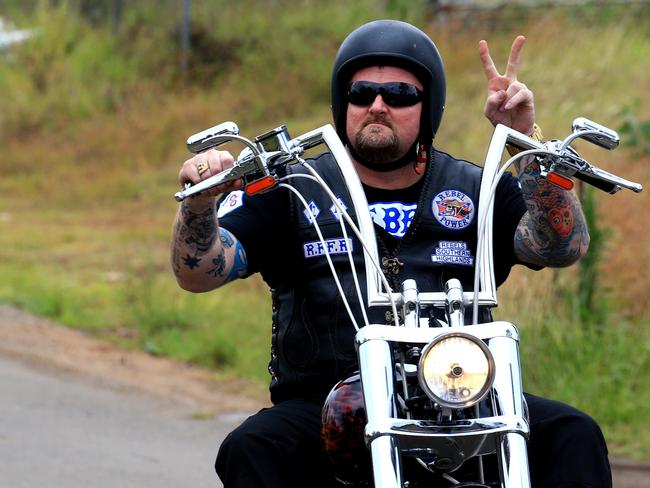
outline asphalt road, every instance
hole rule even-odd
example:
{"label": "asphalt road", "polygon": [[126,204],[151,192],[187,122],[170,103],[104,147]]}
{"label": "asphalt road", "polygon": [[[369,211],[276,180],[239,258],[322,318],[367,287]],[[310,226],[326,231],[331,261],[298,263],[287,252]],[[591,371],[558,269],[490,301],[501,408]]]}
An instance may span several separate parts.
{"label": "asphalt road", "polygon": [[[103,380],[99,377],[72,372],[33,360],[25,360],[0,354],[0,488],[109,488],[131,488],[222,487],[212,468],[218,446],[225,435],[245,417],[246,413],[195,416],[187,405],[161,395],[152,395],[123,383]],[[614,488],[650,488],[650,464],[613,459]]]}
{"label": "asphalt road", "polygon": [[217,447],[228,431],[242,419],[241,415],[203,419],[197,419],[179,406],[154,397],[99,384],[75,374],[42,369],[0,356],[0,487],[6,488],[149,487],[163,488],[192,487],[222,487],[212,469]]}

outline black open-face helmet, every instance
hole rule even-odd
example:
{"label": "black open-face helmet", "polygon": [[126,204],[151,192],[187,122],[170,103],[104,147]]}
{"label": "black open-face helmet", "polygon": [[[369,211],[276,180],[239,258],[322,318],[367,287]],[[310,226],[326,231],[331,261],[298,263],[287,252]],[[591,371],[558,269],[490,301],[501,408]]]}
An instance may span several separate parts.
{"label": "black open-face helmet", "polygon": [[419,140],[428,150],[440,124],[445,104],[446,87],[443,63],[437,47],[429,37],[419,29],[405,22],[393,20],[378,20],[364,24],[349,34],[340,47],[333,68],[331,84],[331,98],[333,118],[337,133],[344,143],[348,143],[346,134],[347,94],[351,77],[359,69],[370,66],[396,66],[412,72],[423,83],[424,91]]}

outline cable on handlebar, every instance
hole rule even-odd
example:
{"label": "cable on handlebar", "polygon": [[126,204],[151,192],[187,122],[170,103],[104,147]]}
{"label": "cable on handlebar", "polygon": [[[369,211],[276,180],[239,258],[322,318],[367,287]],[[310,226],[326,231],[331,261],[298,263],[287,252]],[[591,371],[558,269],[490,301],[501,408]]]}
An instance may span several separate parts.
{"label": "cable on handlebar", "polygon": [[[483,246],[485,227],[487,223],[488,212],[485,212],[479,223],[478,230],[478,234],[476,254],[476,261],[474,273],[473,298],[473,304],[472,325],[478,324],[479,293],[480,271],[480,263],[483,258],[484,251]],[[486,204],[489,209],[496,192],[497,187],[500,180],[508,169],[517,161],[527,156],[536,155],[554,155],[554,152],[537,149],[532,149],[518,153],[513,156],[503,164],[497,173],[490,188],[489,197]]]}
{"label": "cable on handlebar", "polygon": [[[308,208],[308,204],[295,188],[283,182],[291,178],[300,177],[314,180],[319,184],[328,195],[333,204],[337,207],[341,214],[341,227],[347,240],[347,233],[343,220],[349,225],[354,234],[360,242],[365,253],[372,257],[372,254],[368,248],[362,236],[360,231],[350,216],[346,209],[341,206],[336,197],[327,184],[309,164],[300,158],[298,159],[312,175],[293,174],[283,177],[279,186],[288,188],[298,196],[305,208]],[[395,325],[399,325],[397,309],[391,288],[378,263],[371,259],[370,261],[375,268],[388,294],[395,322]],[[353,277],[359,298],[359,302],[362,306],[362,313],[365,325],[369,324],[361,293],[355,266],[352,257],[352,250],[348,249],[348,259],[350,260]],[[354,318],[351,313],[343,292],[338,282],[338,277],[332,263],[326,246],[324,246],[325,252],[340,293],[353,323],[358,331],[358,326]],[[324,240],[317,223],[314,218],[313,224],[317,231],[320,240],[324,245]]]}
{"label": "cable on handlebar", "polygon": [[[344,212],[349,219],[349,215],[346,209],[344,209],[329,187],[319,174],[314,170],[312,166],[302,159],[301,161],[307,170],[311,173],[313,177],[327,193],[333,203],[339,211],[341,216],[339,220],[344,238],[347,243],[348,235],[344,222],[343,217]],[[355,288],[357,292],[361,310],[365,325],[369,324],[366,310],[363,304],[363,300],[357,274],[352,255],[352,251],[348,245],[347,252],[348,260],[349,260]]]}
{"label": "cable on handlebar", "polygon": [[[324,248],[326,258],[330,267],[336,286],[353,325],[356,331],[359,331],[359,327],[349,305],[342,288],[340,281],[336,272],[332,261],[319,225],[309,206],[309,205],[299,191],[292,186],[281,182],[280,186],[286,188],[295,194],[309,213],[313,225]],[[302,176],[309,177],[309,175],[304,175]]]}

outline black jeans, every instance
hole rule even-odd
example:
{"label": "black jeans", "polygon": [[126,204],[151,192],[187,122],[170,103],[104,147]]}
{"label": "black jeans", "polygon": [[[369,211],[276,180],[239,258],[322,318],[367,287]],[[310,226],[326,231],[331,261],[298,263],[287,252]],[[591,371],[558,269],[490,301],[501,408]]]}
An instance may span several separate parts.
{"label": "black jeans", "polygon": [[[264,410],[248,418],[225,439],[219,451],[215,466],[225,488],[252,488],[263,487],[302,488],[307,487],[322,488],[335,486],[322,452],[320,438],[321,404],[303,400],[290,400]],[[531,420],[531,434],[528,451],[533,488],[611,488],[612,482],[605,441],[599,427],[590,417],[576,409],[562,403],[526,394]]]}

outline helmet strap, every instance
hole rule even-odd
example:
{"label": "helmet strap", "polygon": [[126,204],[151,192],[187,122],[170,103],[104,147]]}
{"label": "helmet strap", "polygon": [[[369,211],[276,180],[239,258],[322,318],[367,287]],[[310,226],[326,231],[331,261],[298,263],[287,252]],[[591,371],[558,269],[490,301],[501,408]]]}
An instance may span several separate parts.
{"label": "helmet strap", "polygon": [[[378,163],[372,162],[364,158],[349,144],[347,147],[354,160],[363,166],[373,171],[380,172],[390,172],[404,167],[411,163],[417,166],[420,160],[420,155],[423,150],[426,163],[426,152],[423,145],[417,143],[417,140],[411,148],[407,151],[403,157],[389,163]],[[413,156],[414,152],[416,155],[415,159]],[[418,151],[418,147],[420,147],[421,151]]]}

